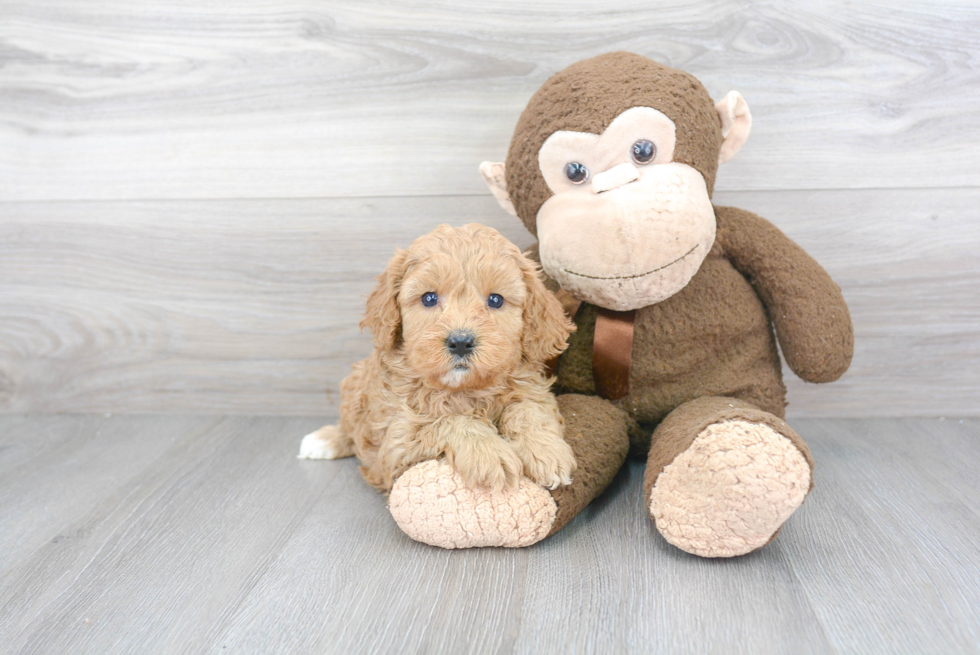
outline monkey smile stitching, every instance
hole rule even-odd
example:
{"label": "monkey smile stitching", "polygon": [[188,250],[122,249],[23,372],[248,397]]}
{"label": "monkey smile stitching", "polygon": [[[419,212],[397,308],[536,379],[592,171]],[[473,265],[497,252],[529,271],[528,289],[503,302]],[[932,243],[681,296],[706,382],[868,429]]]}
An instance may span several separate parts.
{"label": "monkey smile stitching", "polygon": [[662,270],[682,260],[692,253],[698,247],[698,243],[688,251],[688,252],[669,263],[644,273],[640,274],[624,276],[611,276],[607,277],[587,275],[571,271],[567,269],[563,269],[564,272],[585,278],[601,280],[630,279],[640,278]]}

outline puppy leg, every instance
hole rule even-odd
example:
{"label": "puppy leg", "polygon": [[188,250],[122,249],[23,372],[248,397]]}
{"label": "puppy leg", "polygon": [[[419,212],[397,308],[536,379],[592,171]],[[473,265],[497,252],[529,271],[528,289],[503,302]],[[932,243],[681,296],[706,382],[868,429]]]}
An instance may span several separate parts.
{"label": "puppy leg", "polygon": [[572,448],[562,437],[562,421],[554,397],[549,394],[539,400],[525,400],[511,405],[505,409],[500,420],[500,433],[510,441],[522,462],[524,474],[530,479],[548,489],[571,484],[571,476],[577,467]]}
{"label": "puppy leg", "polygon": [[363,460],[362,472],[368,482],[383,491],[389,491],[394,483],[405,471],[423,461],[444,457],[449,469],[455,470],[466,485],[473,487],[484,487],[492,490],[515,489],[521,476],[522,463],[509,443],[502,439],[494,426],[487,421],[460,415],[448,416],[426,424],[416,416],[406,414],[391,421],[375,457],[363,452],[359,454]]}
{"label": "puppy leg", "polygon": [[323,427],[316,431],[305,436],[302,441],[298,457],[306,459],[336,459],[349,457],[354,455],[354,442],[350,435],[343,431],[339,426],[329,425]]}
{"label": "puppy leg", "polygon": [[340,424],[325,426],[303,438],[298,457],[308,459],[336,459],[354,456],[354,436],[360,428],[370,420],[367,409],[372,380],[377,380],[378,357],[370,357],[353,364],[350,374],[340,383]]}
{"label": "puppy leg", "polygon": [[502,439],[496,428],[488,422],[463,416],[454,416],[438,422],[434,428],[437,433],[436,440],[445,444],[444,451],[448,462],[456,468],[465,483],[469,486],[483,486],[495,491],[516,489],[522,470],[522,462],[512,447]]}

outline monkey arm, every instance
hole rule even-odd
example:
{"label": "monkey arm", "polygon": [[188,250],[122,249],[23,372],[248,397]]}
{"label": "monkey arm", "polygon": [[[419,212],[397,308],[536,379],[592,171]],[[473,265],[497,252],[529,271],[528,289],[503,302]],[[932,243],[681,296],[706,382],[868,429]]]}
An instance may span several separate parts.
{"label": "monkey arm", "polygon": [[749,280],[767,308],[788,366],[802,379],[809,382],[829,382],[837,379],[847,370],[853,355],[853,329],[849,312],[839,288],[821,266],[801,248],[768,221],[748,211],[727,207],[715,207],[718,231],[716,237],[734,267]]}

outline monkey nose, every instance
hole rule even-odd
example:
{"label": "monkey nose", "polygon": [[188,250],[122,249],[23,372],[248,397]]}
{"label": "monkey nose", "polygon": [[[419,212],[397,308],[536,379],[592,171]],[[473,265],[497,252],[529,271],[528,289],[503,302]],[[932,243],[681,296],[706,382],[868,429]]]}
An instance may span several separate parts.
{"label": "monkey nose", "polygon": [[597,174],[593,177],[592,184],[593,191],[597,194],[606,191],[614,189],[639,179],[639,172],[633,164],[624,162],[605,171]]}

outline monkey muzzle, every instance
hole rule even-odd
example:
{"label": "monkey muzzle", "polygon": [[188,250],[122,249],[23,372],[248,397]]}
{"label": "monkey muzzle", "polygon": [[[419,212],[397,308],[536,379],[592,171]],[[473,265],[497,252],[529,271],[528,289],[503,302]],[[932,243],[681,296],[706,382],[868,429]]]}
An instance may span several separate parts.
{"label": "monkey muzzle", "polygon": [[696,273],[714,242],[716,225],[714,212],[703,177],[693,167],[676,162],[638,168],[624,163],[594,176],[592,184],[554,195],[543,204],[536,218],[542,268],[565,289],[581,300],[616,311],[636,309],[660,302],[680,291]]}

